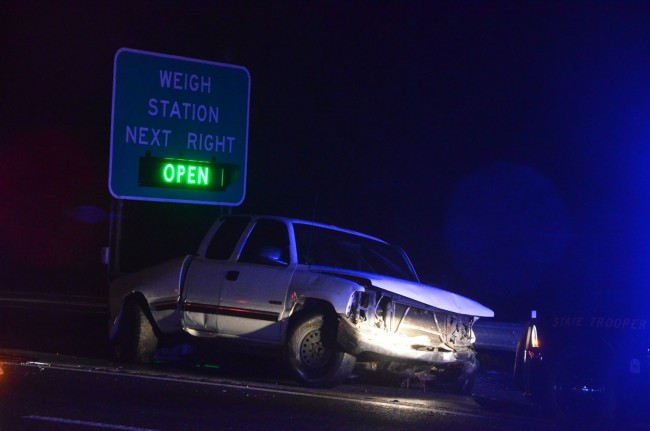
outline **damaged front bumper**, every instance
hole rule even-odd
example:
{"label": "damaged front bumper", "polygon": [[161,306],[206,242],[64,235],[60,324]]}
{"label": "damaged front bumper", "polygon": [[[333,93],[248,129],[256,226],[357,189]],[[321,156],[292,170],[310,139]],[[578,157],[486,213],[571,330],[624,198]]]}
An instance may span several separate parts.
{"label": "damaged front bumper", "polygon": [[470,345],[455,349],[443,344],[434,345],[431,341],[431,337],[424,335],[406,335],[399,332],[391,332],[368,325],[356,325],[346,318],[342,316],[340,320],[337,335],[337,340],[342,349],[355,356],[369,353],[399,360],[419,361],[434,364],[443,364],[466,363],[474,360],[476,353]]}

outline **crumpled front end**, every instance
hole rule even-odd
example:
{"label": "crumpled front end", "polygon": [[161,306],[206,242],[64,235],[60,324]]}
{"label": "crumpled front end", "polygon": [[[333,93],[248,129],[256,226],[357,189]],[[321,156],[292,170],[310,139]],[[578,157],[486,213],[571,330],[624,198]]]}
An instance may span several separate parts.
{"label": "crumpled front end", "polygon": [[420,361],[432,364],[447,364],[473,361],[476,354],[473,347],[475,339],[472,327],[476,318],[430,307],[389,292],[368,289],[354,294],[345,315],[341,317],[337,339],[342,348],[353,355],[373,354],[394,359]]}

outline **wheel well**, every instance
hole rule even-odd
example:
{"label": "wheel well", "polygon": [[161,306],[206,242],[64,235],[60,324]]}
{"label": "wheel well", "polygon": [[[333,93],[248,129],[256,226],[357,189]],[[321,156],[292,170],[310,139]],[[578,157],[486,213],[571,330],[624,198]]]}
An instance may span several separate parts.
{"label": "wheel well", "polygon": [[296,323],[302,319],[305,316],[312,314],[321,313],[325,316],[330,317],[336,317],[337,314],[333,306],[328,302],[320,299],[312,298],[306,298],[306,299],[296,304],[290,317],[288,329],[290,331]]}

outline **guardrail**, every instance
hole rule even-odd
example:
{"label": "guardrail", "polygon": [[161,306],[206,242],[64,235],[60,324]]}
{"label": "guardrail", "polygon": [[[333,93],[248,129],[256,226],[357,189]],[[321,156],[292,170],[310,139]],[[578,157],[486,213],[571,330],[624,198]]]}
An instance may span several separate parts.
{"label": "guardrail", "polygon": [[476,341],[474,344],[477,349],[493,350],[515,352],[517,348],[517,345],[527,327],[527,322],[518,322],[514,323],[508,322],[497,322],[485,319],[480,319],[474,324],[473,329],[476,336]]}
{"label": "guardrail", "polygon": [[108,313],[108,302],[107,298],[85,296],[23,292],[0,292],[0,307],[11,308],[42,309],[46,309],[54,311],[99,314],[104,314]]}

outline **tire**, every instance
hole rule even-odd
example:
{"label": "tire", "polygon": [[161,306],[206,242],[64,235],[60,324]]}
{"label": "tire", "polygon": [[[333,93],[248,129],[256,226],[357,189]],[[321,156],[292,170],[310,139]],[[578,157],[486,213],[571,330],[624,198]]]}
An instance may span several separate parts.
{"label": "tire", "polygon": [[476,377],[475,373],[463,373],[457,380],[452,387],[453,392],[460,395],[471,396],[473,391],[474,386],[476,381]]}
{"label": "tire", "polygon": [[119,317],[117,329],[114,337],[112,341],[112,347],[113,357],[120,362],[137,363],[145,364],[152,362],[158,342],[158,338],[155,333],[152,325],[142,308],[136,302],[126,302]]}
{"label": "tire", "polygon": [[356,362],[355,357],[341,350],[336,341],[336,319],[327,318],[321,314],[312,314],[298,321],[291,330],[288,338],[287,349],[287,362],[292,373],[299,382],[310,387],[332,387],[342,383],[344,379],[350,375]]}
{"label": "tire", "polygon": [[606,365],[607,361],[597,360],[585,360],[584,356],[577,352],[567,352],[555,362],[551,368],[546,380],[547,405],[560,421],[572,423],[593,423],[601,425],[606,425],[614,419],[616,407],[616,399],[615,380]]}

